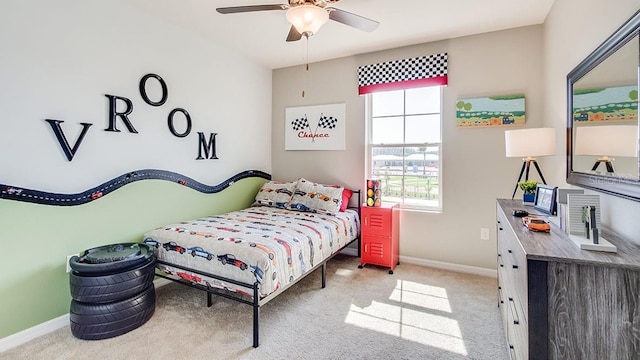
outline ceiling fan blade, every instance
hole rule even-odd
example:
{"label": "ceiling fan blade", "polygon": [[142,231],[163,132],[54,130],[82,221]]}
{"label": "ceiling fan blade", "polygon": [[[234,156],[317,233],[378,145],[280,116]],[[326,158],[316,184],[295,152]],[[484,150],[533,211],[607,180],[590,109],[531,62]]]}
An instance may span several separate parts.
{"label": "ceiling fan blade", "polygon": [[370,32],[374,30],[379,26],[379,22],[342,10],[336,8],[328,7],[327,10],[329,10],[329,17],[330,19],[361,30],[365,31]]}
{"label": "ceiling fan blade", "polygon": [[297,41],[301,39],[302,37],[302,36],[297,30],[294,26],[291,26],[289,33],[286,39],[287,42]]}
{"label": "ceiling fan blade", "polygon": [[222,14],[227,14],[247,12],[263,11],[274,10],[285,10],[289,8],[289,5],[285,4],[272,4],[270,5],[253,5],[245,6],[225,7],[217,8],[216,11]]}

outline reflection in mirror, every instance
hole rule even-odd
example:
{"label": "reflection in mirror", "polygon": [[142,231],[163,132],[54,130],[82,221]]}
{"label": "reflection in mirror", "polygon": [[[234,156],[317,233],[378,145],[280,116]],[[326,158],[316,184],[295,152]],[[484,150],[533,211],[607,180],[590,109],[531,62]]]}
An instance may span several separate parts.
{"label": "reflection in mirror", "polygon": [[640,57],[640,40],[638,34],[573,84],[573,149],[572,156],[574,172],[587,173],[634,180],[640,180],[640,173],[638,163],[638,61]]}

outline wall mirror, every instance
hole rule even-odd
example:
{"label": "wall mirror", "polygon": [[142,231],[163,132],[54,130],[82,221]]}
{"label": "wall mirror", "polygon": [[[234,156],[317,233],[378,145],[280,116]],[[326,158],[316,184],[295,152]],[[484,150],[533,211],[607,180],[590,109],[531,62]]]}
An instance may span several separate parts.
{"label": "wall mirror", "polygon": [[635,200],[640,202],[640,173],[639,150],[640,138],[638,130],[638,101],[640,69],[640,10],[574,69],[567,76],[567,183]]}

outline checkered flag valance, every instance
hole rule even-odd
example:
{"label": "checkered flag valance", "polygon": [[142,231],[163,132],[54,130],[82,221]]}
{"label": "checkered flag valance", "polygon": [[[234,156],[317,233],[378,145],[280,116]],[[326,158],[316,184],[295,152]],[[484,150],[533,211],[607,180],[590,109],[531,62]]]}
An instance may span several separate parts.
{"label": "checkered flag valance", "polygon": [[360,95],[381,91],[397,90],[428,86],[443,85],[447,85],[447,69],[448,53],[441,53],[428,56],[397,60],[374,64],[367,65],[358,67],[359,89]]}

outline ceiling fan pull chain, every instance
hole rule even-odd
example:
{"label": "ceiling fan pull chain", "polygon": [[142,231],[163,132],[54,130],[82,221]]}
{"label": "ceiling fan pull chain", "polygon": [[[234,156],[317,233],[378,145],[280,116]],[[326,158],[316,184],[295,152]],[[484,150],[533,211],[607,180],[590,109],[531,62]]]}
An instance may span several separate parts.
{"label": "ceiling fan pull chain", "polygon": [[305,35],[306,41],[306,48],[305,63],[306,61],[305,68],[303,74],[303,87],[302,96],[304,99],[305,95],[306,83],[307,74],[309,70],[309,39],[308,35]]}

